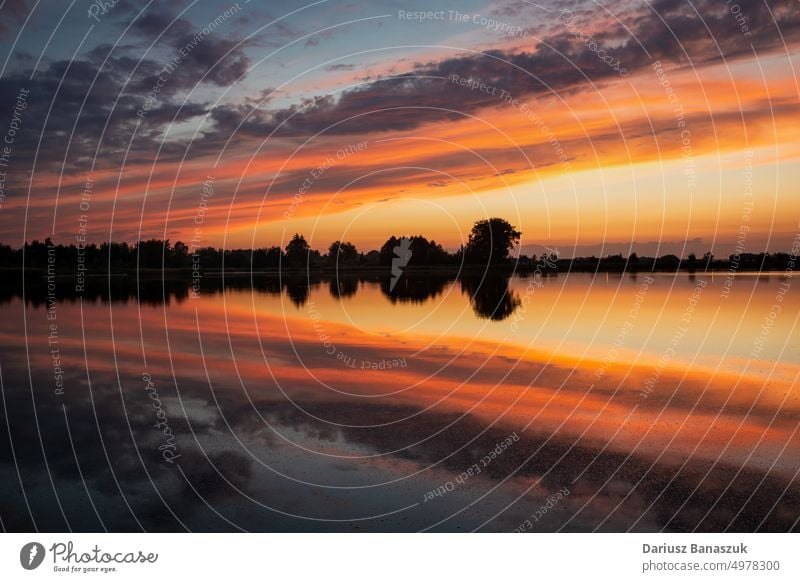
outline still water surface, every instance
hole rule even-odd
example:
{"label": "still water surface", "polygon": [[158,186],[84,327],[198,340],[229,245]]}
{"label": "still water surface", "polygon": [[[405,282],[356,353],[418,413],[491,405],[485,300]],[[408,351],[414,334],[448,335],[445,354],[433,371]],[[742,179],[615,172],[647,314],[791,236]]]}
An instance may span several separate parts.
{"label": "still water surface", "polygon": [[401,278],[393,289],[388,279],[294,280],[204,280],[199,298],[182,284],[99,282],[95,293],[69,294],[70,281],[60,282],[56,302],[49,306],[44,289],[3,290],[0,317],[3,413],[0,417],[0,514],[6,530],[251,531],[588,531],[797,530],[800,515],[799,448],[800,295],[782,275],[738,275],[730,288],[725,275],[647,274],[642,273],[472,279]]}

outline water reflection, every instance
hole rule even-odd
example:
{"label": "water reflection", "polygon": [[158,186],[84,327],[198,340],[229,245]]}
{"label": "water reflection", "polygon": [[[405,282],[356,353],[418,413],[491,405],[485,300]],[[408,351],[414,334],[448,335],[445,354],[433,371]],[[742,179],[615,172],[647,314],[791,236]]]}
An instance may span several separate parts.
{"label": "water reflection", "polygon": [[440,275],[433,274],[428,276],[413,276],[405,275],[393,281],[391,277],[380,277],[380,288],[383,294],[393,303],[414,303],[421,304],[440,296],[448,284],[452,282],[452,278],[445,277]]}
{"label": "water reflection", "polygon": [[480,317],[498,321],[502,321],[511,315],[520,306],[520,300],[517,296],[509,287],[509,277],[498,275],[487,275],[481,278],[475,277],[460,278],[461,291],[468,296],[474,312]]}
{"label": "water reflection", "polygon": [[[0,512],[9,531],[119,530],[130,531],[413,531],[514,530],[554,494],[567,488],[569,494],[533,528],[537,531],[691,531],[784,531],[798,528],[800,488],[794,477],[800,462],[798,368],[797,355],[778,356],[783,346],[797,345],[798,333],[790,319],[775,319],[763,352],[764,370],[744,359],[781,283],[752,277],[737,282],[723,307],[718,299],[724,280],[710,282],[695,305],[690,328],[646,399],[641,388],[668,347],[700,277],[655,277],[639,301],[645,275],[608,277],[546,277],[530,288],[526,279],[411,278],[391,290],[389,280],[375,276],[328,278],[258,278],[204,279],[199,299],[183,284],[141,281],[137,286],[102,280],[79,298],[62,285],[53,320],[35,284],[6,294],[0,308],[0,405]],[[151,379],[177,444],[177,462],[166,462],[162,454],[163,432],[142,375]],[[427,494],[452,482],[476,463],[482,471],[433,500]],[[63,394],[55,389],[53,346],[63,373]],[[797,314],[798,298],[788,294],[783,309]],[[635,326],[625,328],[633,305],[638,305]],[[512,312],[520,330],[509,337]],[[618,345],[619,330],[627,329],[624,349]],[[524,293],[532,294],[526,310],[519,307]],[[519,437],[493,456],[511,434]]]}
{"label": "water reflection", "polygon": [[329,282],[329,291],[332,297],[339,298],[346,298],[354,296],[357,293],[359,284],[359,279],[355,277],[338,276],[333,278]]}
{"label": "water reflection", "polygon": [[[497,275],[446,276],[434,274],[422,275],[406,275],[393,283],[390,276],[329,274],[279,276],[258,274],[260,275],[208,276],[202,278],[202,292],[206,294],[220,294],[226,289],[253,290],[266,295],[279,296],[284,290],[290,302],[300,309],[306,305],[313,287],[326,283],[331,296],[338,299],[354,297],[358,293],[360,284],[378,285],[382,293],[393,303],[407,303],[424,304],[441,296],[445,289],[457,280],[477,316],[497,321],[508,318],[520,304],[518,296],[509,286],[509,276]],[[193,292],[192,282],[182,279],[138,278],[131,276],[114,276],[110,278],[89,278],[79,293],[73,280],[68,278],[59,280],[53,289],[56,299],[73,301],[81,298],[87,302],[123,302],[135,300],[151,306],[186,301]],[[27,281],[25,287],[25,301],[35,307],[45,305],[48,290],[44,280],[37,276]],[[23,297],[23,286],[6,280],[0,287],[0,303]]]}
{"label": "water reflection", "polygon": [[290,278],[284,278],[283,283],[289,298],[296,307],[301,307],[305,305],[308,300],[310,289],[313,284],[309,283],[307,279],[300,277],[292,277]]}

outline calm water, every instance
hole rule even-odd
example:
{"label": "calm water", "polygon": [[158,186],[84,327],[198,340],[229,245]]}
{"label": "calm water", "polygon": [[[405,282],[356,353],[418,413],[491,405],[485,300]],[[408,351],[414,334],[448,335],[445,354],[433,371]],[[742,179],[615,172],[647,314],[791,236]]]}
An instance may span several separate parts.
{"label": "calm water", "polygon": [[256,280],[204,281],[198,298],[182,284],[97,282],[97,289],[81,297],[69,292],[71,281],[59,281],[52,305],[43,289],[1,290],[0,321],[3,413],[0,417],[0,518],[6,530],[381,531],[456,531],[797,530],[800,511],[799,460],[800,293],[781,275],[738,275],[731,286],[725,275],[558,275],[541,278],[466,280],[401,278],[393,289],[388,279],[298,281]]}

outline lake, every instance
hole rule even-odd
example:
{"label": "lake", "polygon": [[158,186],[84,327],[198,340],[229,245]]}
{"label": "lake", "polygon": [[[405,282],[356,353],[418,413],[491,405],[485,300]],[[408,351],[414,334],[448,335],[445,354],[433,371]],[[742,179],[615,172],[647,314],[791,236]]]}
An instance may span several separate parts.
{"label": "lake", "polygon": [[77,295],[71,281],[0,290],[2,411],[0,422],[0,515],[5,531],[782,531],[798,530],[800,487],[796,479],[800,462],[800,343],[798,282],[779,274],[562,274],[452,278],[418,274],[392,280],[375,276],[283,280],[264,276],[202,280],[197,294],[185,283],[102,278]]}

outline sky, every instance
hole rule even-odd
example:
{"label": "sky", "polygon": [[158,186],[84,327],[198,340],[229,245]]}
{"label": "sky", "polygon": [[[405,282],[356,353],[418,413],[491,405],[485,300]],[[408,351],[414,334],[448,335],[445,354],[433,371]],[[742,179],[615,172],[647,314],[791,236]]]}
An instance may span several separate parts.
{"label": "sky", "polygon": [[465,242],[474,220],[501,215],[522,230],[522,252],[556,248],[561,255],[732,253],[788,250],[800,229],[800,11],[796,0],[641,0],[597,2],[584,0],[416,2],[206,0],[193,2],[5,0],[0,5],[0,167],[0,241],[15,247],[33,239],[72,243],[84,233],[93,242],[160,238],[230,248],[282,245],[297,231],[322,251],[334,240],[350,240],[363,250],[377,248],[390,236],[422,234],[453,250]]}

